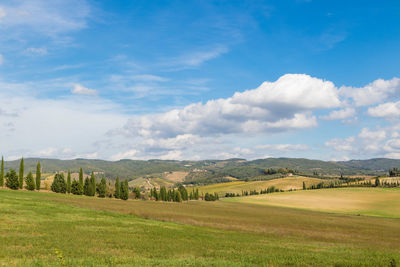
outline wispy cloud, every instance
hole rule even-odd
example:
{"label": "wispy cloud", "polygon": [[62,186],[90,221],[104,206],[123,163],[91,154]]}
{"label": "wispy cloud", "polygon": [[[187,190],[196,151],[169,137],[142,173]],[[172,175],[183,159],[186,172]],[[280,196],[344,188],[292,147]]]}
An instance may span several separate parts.
{"label": "wispy cloud", "polygon": [[44,55],[46,55],[48,52],[46,48],[44,47],[30,47],[26,49],[25,52],[29,54]]}
{"label": "wispy cloud", "polygon": [[87,88],[79,84],[74,84],[74,86],[72,90],[70,91],[74,94],[79,95],[97,95],[97,91],[96,90]]}
{"label": "wispy cloud", "polygon": [[198,67],[199,66],[207,61],[214,59],[228,52],[230,50],[226,46],[220,45],[210,48],[205,48],[190,52],[188,52],[178,56],[163,60],[160,65],[165,66],[173,70],[179,70]]}

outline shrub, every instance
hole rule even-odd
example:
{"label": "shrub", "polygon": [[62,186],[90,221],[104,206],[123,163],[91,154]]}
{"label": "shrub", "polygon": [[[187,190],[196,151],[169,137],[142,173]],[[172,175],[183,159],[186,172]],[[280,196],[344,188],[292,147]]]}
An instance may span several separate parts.
{"label": "shrub", "polygon": [[35,190],[35,180],[34,182],[33,176],[31,172],[30,171],[25,179],[26,186],[24,187],[28,190],[32,190],[31,191]]}
{"label": "shrub", "polygon": [[19,186],[19,180],[17,175],[15,171],[16,170],[10,169],[9,173],[8,171],[7,173],[5,177],[6,177],[6,186],[11,189],[16,190],[18,190]]}
{"label": "shrub", "polygon": [[120,198],[124,200],[127,200],[129,195],[129,192],[128,181],[126,180],[119,185],[121,185],[120,188]]}
{"label": "shrub", "polygon": [[54,192],[59,193],[66,193],[67,188],[66,183],[64,177],[65,176],[61,173],[62,174],[56,174],[54,178],[53,182],[51,186],[51,190]]}
{"label": "shrub", "polygon": [[106,196],[106,192],[107,186],[105,178],[103,177],[97,187],[98,197],[103,198],[107,197]]}
{"label": "shrub", "polygon": [[71,193],[75,195],[81,195],[80,185],[78,181],[74,180],[73,180],[71,184]]}

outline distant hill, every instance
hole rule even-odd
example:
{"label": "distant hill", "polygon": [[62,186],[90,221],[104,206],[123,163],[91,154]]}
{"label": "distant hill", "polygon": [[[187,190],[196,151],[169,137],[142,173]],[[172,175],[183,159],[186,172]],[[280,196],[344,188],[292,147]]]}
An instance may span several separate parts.
{"label": "distant hill", "polygon": [[[312,175],[316,172],[320,175],[353,175],[357,174],[370,175],[381,175],[387,173],[389,169],[395,167],[400,168],[400,160],[380,158],[364,160],[355,160],[334,162],[330,161],[313,160],[301,158],[271,158],[248,161],[244,159],[211,160],[191,161],[157,160],[126,160],[114,161],[83,159],[65,160],[51,159],[25,158],[25,172],[35,172],[37,162],[40,161],[42,166],[42,172],[47,173],[70,170],[77,173],[82,166],[85,173],[96,172],[103,172],[106,177],[112,179],[118,177],[130,180],[150,175],[155,177],[162,178],[159,174],[180,171],[189,173],[183,181],[187,183],[211,183],[224,181],[233,179],[243,179],[262,176],[266,168],[288,168],[296,170],[304,174],[308,174]],[[5,162],[5,170],[12,168],[19,169],[19,160]]]}

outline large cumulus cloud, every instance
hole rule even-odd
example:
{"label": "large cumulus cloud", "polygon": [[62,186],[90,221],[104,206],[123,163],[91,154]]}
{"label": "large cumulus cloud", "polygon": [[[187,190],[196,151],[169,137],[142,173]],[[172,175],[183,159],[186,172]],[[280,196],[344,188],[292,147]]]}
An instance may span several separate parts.
{"label": "large cumulus cloud", "polygon": [[211,100],[205,103],[197,103],[189,105],[181,109],[175,109],[165,113],[141,116],[130,119],[122,130],[126,135],[150,138],[171,138],[181,135],[188,134],[202,136],[208,136],[226,134],[260,133],[309,128],[317,125],[316,117],[312,114],[312,110],[338,107],[341,103],[338,96],[338,90],[332,82],[326,81],[303,74],[288,74],[281,77],[276,82],[265,82],[255,89],[236,93],[230,98]]}

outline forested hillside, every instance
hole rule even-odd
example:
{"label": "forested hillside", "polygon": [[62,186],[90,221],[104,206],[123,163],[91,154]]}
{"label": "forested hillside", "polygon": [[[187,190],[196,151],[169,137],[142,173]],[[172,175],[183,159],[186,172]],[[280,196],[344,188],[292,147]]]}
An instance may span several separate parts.
{"label": "forested hillside", "polygon": [[[277,177],[275,176],[265,177],[264,171],[268,168],[276,169],[283,168],[287,168],[305,175],[332,176],[364,174],[365,175],[382,175],[388,173],[390,168],[400,168],[400,160],[379,158],[378,159],[358,160],[345,161],[337,162],[314,160],[298,158],[271,158],[248,161],[243,159],[188,161],[158,160],[150,160],[146,161],[138,160],[126,160],[114,161],[83,159],[65,160],[51,159],[25,158],[25,172],[35,172],[37,162],[40,161],[43,173],[54,173],[58,171],[65,171],[78,172],[80,167],[88,174],[93,171],[103,173],[105,177],[112,179],[118,177],[131,180],[148,175],[158,175],[166,172],[181,171],[189,172],[184,182],[189,183],[201,183],[205,184],[231,180],[236,179],[243,180],[248,179],[250,180],[260,178],[265,179]],[[19,160],[5,161],[5,170],[12,168],[18,170],[19,164]]]}

